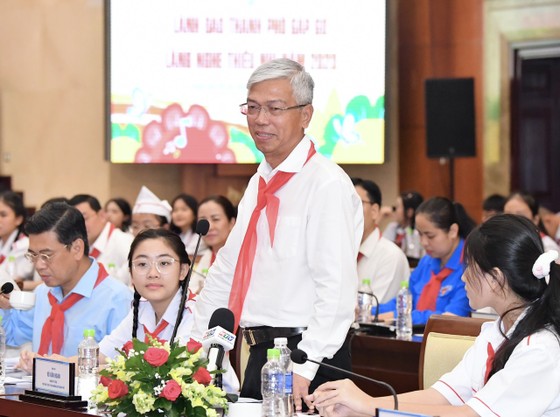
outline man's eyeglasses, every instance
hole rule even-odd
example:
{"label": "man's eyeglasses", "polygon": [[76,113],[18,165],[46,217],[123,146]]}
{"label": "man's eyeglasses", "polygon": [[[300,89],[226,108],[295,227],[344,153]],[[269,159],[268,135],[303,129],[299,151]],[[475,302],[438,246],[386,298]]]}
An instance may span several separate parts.
{"label": "man's eyeglasses", "polygon": [[266,105],[262,106],[255,103],[244,103],[240,105],[240,110],[243,115],[252,116],[258,116],[263,108],[266,114],[275,117],[282,115],[285,111],[302,108],[309,104],[304,104],[287,107],[282,107],[272,106]]}
{"label": "man's eyeglasses", "polygon": [[[46,264],[50,264],[52,261],[54,257],[58,252],[59,251],[55,251],[55,252],[49,254],[45,253],[37,253],[27,252],[23,255],[28,261],[34,264],[39,260],[43,261]],[[68,248],[69,245],[64,245],[63,248]]]}
{"label": "man's eyeglasses", "polygon": [[147,274],[152,268],[155,265],[156,270],[161,274],[166,274],[172,272],[173,266],[179,260],[169,257],[163,257],[156,260],[151,261],[144,259],[139,259],[132,261],[132,267],[135,272],[141,275]]}

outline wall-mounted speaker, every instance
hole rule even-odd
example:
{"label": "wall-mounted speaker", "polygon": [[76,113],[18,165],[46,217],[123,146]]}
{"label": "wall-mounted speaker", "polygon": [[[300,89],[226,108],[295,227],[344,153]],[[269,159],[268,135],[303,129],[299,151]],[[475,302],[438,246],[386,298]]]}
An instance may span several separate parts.
{"label": "wall-mounted speaker", "polygon": [[446,78],[444,79],[426,79],[425,85],[426,131],[427,154],[428,158],[457,157],[472,157],[476,155],[475,142],[474,78]]}

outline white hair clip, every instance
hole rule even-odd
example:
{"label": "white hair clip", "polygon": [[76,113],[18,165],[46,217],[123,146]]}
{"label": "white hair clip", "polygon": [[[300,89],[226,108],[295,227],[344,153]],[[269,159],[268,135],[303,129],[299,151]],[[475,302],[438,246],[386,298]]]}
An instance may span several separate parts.
{"label": "white hair clip", "polygon": [[548,250],[540,255],[535,262],[532,269],[532,272],[535,277],[539,279],[544,279],[548,285],[550,278],[550,264],[558,259],[559,255],[556,250]]}

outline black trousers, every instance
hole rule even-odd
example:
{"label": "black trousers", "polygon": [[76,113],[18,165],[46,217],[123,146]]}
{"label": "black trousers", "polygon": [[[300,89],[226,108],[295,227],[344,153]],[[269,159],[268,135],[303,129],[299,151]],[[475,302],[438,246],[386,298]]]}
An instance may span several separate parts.
{"label": "black trousers", "polygon": [[[246,397],[258,399],[262,399],[261,392],[261,369],[267,361],[267,349],[274,348],[274,342],[270,341],[256,345],[250,347],[250,354],[244,376],[244,380],[241,390],[241,397]],[[323,362],[347,370],[351,370],[351,358],[349,346],[349,338],[347,337],[344,343],[337,353],[330,359],[323,360]],[[309,393],[311,393],[320,385],[329,381],[341,379],[347,377],[344,373],[329,369],[325,367],[319,367],[318,371],[309,388]],[[297,344],[301,341],[302,335],[298,335],[288,338],[288,346],[292,351],[297,348]]]}

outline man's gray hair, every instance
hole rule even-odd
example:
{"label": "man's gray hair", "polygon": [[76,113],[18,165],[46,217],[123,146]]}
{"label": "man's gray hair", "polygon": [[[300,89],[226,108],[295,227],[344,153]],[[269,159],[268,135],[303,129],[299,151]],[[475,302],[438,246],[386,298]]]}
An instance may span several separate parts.
{"label": "man's gray hair", "polygon": [[314,82],[310,74],[306,72],[304,67],[300,64],[287,58],[280,58],[265,63],[260,66],[253,72],[248,81],[247,86],[248,91],[254,84],[264,81],[282,78],[288,79],[292,88],[293,95],[298,105],[305,104],[311,104],[313,99]]}

